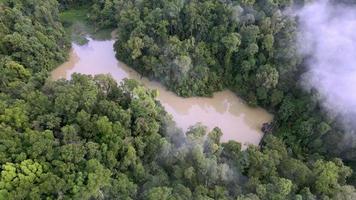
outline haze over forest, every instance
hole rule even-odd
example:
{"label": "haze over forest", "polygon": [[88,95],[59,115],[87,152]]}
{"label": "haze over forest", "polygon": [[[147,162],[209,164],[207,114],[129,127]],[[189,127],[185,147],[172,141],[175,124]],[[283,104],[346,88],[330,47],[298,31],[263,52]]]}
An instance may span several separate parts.
{"label": "haze over forest", "polygon": [[[356,1],[350,0],[162,0],[0,0],[0,199],[90,199],[235,200],[356,200],[356,148],[355,131],[356,97],[355,93],[356,69]],[[56,76],[60,71],[62,78]]]}
{"label": "haze over forest", "polygon": [[325,107],[333,113],[341,115],[341,119],[350,118],[346,121],[351,122],[356,112],[356,100],[354,84],[356,80],[356,59],[355,55],[356,45],[356,35],[353,33],[356,27],[356,7],[353,5],[333,5],[326,1],[319,1],[305,7],[297,13],[300,18],[300,25],[299,29],[300,35],[300,47],[302,54],[312,57],[307,60],[308,70],[303,79],[307,88],[316,88],[320,93],[320,100],[325,103]]}

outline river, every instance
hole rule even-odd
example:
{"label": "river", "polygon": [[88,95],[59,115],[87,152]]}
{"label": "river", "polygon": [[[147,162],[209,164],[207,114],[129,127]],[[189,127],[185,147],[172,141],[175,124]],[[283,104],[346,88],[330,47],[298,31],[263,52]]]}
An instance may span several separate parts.
{"label": "river", "polygon": [[263,135],[261,131],[262,123],[269,122],[273,119],[273,116],[261,108],[252,108],[246,105],[243,101],[230,91],[227,90],[215,93],[212,98],[201,97],[185,98],[180,97],[171,92],[166,90],[164,86],[156,82],[143,78],[135,71],[116,59],[113,47],[114,40],[108,40],[100,41],[89,38],[88,44],[80,46],[74,43],[71,51],[69,60],[54,70],[51,74],[52,79],[56,80],[62,78],[69,79],[72,73],[79,73],[91,75],[102,74],[109,74],[118,81],[127,78],[136,79],[150,89],[157,89],[159,93],[158,99],[165,108],[167,112],[171,114],[178,127],[187,130],[190,126],[200,122],[210,130],[217,126],[223,131],[222,141],[234,140],[240,142],[245,149],[248,144],[258,145]]}

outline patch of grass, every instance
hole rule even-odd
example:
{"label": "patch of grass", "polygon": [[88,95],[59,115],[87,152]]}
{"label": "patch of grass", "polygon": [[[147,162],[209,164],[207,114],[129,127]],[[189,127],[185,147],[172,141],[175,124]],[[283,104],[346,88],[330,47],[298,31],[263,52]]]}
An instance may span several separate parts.
{"label": "patch of grass", "polygon": [[88,33],[92,31],[89,27],[88,15],[90,11],[90,7],[81,7],[79,8],[78,8],[66,10],[60,13],[60,19],[65,29],[71,37],[71,40],[76,43],[80,45],[85,45],[88,41],[86,37]]}
{"label": "patch of grass", "polygon": [[89,7],[81,7],[79,8],[66,10],[60,13],[60,19],[65,26],[68,25],[70,26],[71,25],[75,22],[82,21],[80,22],[88,23],[88,21]]}
{"label": "patch of grass", "polygon": [[69,35],[71,35],[71,40],[77,44],[81,45],[85,45],[88,42],[87,37],[88,35],[93,38],[97,40],[106,40],[111,38],[111,33],[114,29],[107,29],[96,31],[95,26],[90,23],[88,18],[90,11],[90,7],[79,7],[81,8],[69,9],[71,10],[66,10],[60,13],[60,19]]}
{"label": "patch of grass", "polygon": [[3,8],[4,9],[5,4],[5,0],[0,0],[0,12]]}
{"label": "patch of grass", "polygon": [[81,46],[87,44],[89,41],[85,35],[72,35],[72,42],[76,43],[76,44]]}
{"label": "patch of grass", "polygon": [[101,29],[95,32],[96,33],[91,33],[91,37],[96,40],[105,40],[110,39],[112,38],[111,34],[114,29],[112,28],[107,28],[105,29]]}

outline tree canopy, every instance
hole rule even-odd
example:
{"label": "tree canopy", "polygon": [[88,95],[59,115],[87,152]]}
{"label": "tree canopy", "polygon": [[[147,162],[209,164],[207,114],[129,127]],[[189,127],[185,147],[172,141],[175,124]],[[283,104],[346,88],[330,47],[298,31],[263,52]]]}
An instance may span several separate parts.
{"label": "tree canopy", "polygon": [[[196,199],[280,200],[289,199],[355,199],[356,193],[355,188],[346,182],[353,172],[339,158],[323,157],[322,141],[326,135],[335,136],[333,122],[324,117],[311,95],[301,91],[290,79],[296,76],[298,57],[294,57],[295,47],[290,45],[295,37],[296,20],[282,15],[282,10],[290,5],[292,1],[219,1],[215,0],[169,1],[154,0],[130,1],[114,0],[96,1],[14,0],[0,1],[0,186],[0,199],[167,199],[171,200]],[[102,27],[118,25],[119,34],[115,47],[118,55],[143,74],[159,80],[178,94],[184,96],[205,96],[223,88],[229,88],[237,92],[251,104],[264,106],[274,112],[276,117],[272,134],[267,134],[260,147],[251,146],[242,152],[240,143],[233,141],[221,143],[220,138],[223,134],[219,128],[208,131],[206,127],[198,124],[192,127],[185,133],[179,130],[156,98],[157,92],[146,89],[135,81],[129,80],[119,83],[107,75],[90,76],[74,74],[70,80],[48,81],[48,71],[65,60],[69,47],[68,35],[63,29],[58,16],[58,7],[65,9],[71,6],[78,6],[89,3],[93,10],[89,18]]]}

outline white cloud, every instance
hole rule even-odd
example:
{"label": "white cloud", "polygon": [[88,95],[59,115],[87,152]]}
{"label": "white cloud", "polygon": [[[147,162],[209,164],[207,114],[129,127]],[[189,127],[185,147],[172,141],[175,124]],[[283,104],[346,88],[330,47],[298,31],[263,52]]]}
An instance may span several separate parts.
{"label": "white cloud", "polygon": [[300,23],[299,32],[299,49],[302,54],[311,57],[308,61],[308,69],[303,78],[303,85],[308,89],[314,88],[318,90],[323,100],[324,105],[329,111],[345,117],[356,114],[356,8],[351,6],[333,5],[328,1],[321,0],[307,5],[298,12]]}

